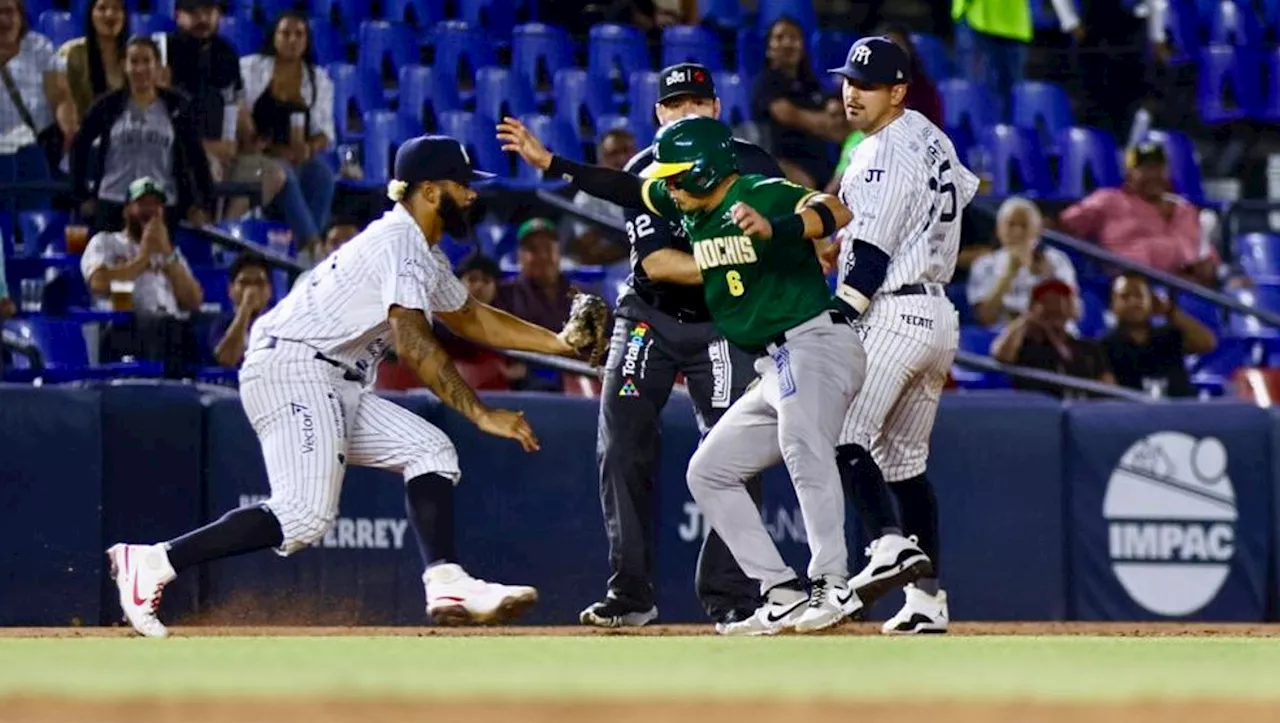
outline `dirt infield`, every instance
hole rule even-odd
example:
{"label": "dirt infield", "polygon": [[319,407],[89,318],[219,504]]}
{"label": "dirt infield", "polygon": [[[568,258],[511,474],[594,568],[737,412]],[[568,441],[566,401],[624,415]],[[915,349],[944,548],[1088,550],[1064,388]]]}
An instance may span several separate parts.
{"label": "dirt infield", "polygon": [[[711,625],[656,625],[636,629],[606,630],[581,626],[528,626],[452,628],[339,626],[219,626],[178,626],[169,628],[173,635],[188,637],[265,636],[399,636],[403,637],[462,636],[641,636],[665,637],[714,635]],[[1240,624],[1033,622],[1027,623],[990,622],[953,623],[951,636],[1103,636],[1126,637],[1280,637],[1280,625]],[[130,637],[133,633],[127,626],[111,627],[53,628],[0,628],[0,638]],[[845,625],[826,635],[879,635],[879,623],[855,623]]]}
{"label": "dirt infield", "polygon": [[650,723],[663,720],[736,723],[789,721],[857,723],[934,723],[941,720],[951,723],[1136,723],[1153,719],[1165,723],[1274,723],[1280,716],[1280,707],[1230,703],[1087,705],[989,705],[968,703],[879,705],[804,703],[670,703],[658,702],[561,704],[557,703],[307,702],[162,702],[81,703],[34,698],[0,700],[0,720],[27,723],[140,723],[242,723],[246,721],[295,720],[310,723],[359,723],[433,720],[478,723],[585,723],[592,720],[613,723]]}

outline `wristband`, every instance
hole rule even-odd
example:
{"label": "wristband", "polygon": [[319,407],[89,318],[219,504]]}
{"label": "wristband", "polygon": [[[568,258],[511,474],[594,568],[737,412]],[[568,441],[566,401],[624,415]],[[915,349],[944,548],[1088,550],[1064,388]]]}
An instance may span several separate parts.
{"label": "wristband", "polygon": [[792,239],[799,240],[803,239],[805,230],[803,218],[798,214],[789,214],[789,215],[774,219],[770,221],[772,228],[772,237],[775,239]]}
{"label": "wristband", "polygon": [[825,204],[820,202],[815,202],[804,207],[815,212],[818,216],[821,222],[821,228],[818,238],[824,238],[829,236],[838,230],[834,215],[830,208]]}

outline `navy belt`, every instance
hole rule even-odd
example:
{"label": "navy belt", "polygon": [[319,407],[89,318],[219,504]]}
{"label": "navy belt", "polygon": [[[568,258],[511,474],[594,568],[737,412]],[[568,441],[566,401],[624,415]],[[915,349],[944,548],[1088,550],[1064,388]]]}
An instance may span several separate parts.
{"label": "navy belt", "polygon": [[906,285],[888,293],[893,296],[923,295],[938,296],[945,296],[945,291],[938,284],[926,283],[918,283]]}
{"label": "navy belt", "polygon": [[[364,383],[364,378],[360,375],[341,362],[330,358],[317,351],[314,356],[315,359],[323,362],[341,370],[344,372],[343,377],[345,381],[358,382]],[[261,348],[266,349],[270,349],[275,348],[279,339],[275,337],[268,337],[266,344]]]}

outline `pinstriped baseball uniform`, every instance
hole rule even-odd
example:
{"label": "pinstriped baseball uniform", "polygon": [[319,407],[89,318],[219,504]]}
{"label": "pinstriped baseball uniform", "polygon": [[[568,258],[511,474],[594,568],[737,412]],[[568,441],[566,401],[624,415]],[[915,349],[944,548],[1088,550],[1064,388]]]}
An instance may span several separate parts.
{"label": "pinstriped baseball uniform", "polygon": [[841,231],[841,283],[853,265],[852,242],[856,239],[875,245],[891,257],[886,277],[868,312],[855,324],[863,338],[867,359],[867,379],[847,414],[839,443],[856,444],[870,451],[888,481],[902,481],[925,473],[929,442],[939,399],[958,344],[958,314],[943,290],[955,271],[959,246],[961,213],[977,191],[978,178],[962,165],[949,138],[920,113],[907,109],[903,115],[856,147],[841,181],[840,196],[853,213],[853,221]]}
{"label": "pinstriped baseball uniform", "polygon": [[348,464],[396,471],[408,480],[430,472],[459,480],[458,456],[451,441],[438,428],[399,406],[369,392],[377,364],[393,340],[387,312],[393,304],[427,313],[458,310],[468,298],[466,288],[456,279],[444,254],[430,245],[407,211],[399,204],[327,258],[277,306],[253,324],[249,351],[240,373],[241,400],[262,447],[272,495],[266,503],[281,525],[284,541],[279,552],[287,556],[321,538],[335,520],[343,476]]}

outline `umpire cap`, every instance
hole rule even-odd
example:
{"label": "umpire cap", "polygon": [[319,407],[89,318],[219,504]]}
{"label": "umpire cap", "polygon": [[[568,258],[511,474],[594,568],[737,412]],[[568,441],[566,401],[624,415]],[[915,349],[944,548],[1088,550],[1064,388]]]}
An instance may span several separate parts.
{"label": "umpire cap", "polygon": [[399,147],[395,155],[393,179],[410,185],[423,182],[448,180],[465,185],[494,178],[494,174],[475,170],[463,145],[451,136],[427,135],[410,139]]}
{"label": "umpire cap", "polygon": [[836,74],[853,81],[876,86],[907,84],[911,81],[910,60],[906,52],[889,38],[882,36],[870,36],[858,40],[850,47],[845,64],[839,68],[829,69],[829,73]]}
{"label": "umpire cap", "polygon": [[716,99],[716,90],[712,74],[706,66],[695,63],[681,63],[664,68],[660,74],[660,84],[658,102],[662,103],[677,97],[689,96],[712,99]]}

